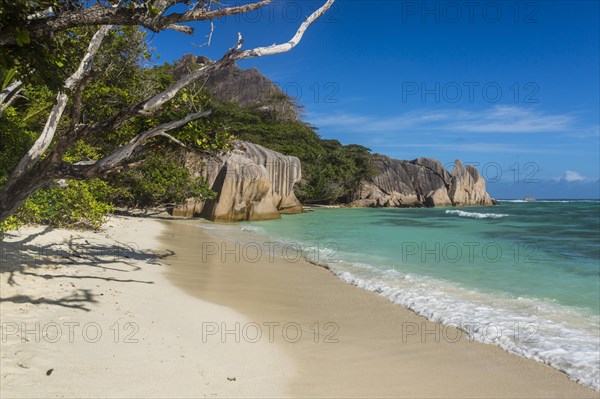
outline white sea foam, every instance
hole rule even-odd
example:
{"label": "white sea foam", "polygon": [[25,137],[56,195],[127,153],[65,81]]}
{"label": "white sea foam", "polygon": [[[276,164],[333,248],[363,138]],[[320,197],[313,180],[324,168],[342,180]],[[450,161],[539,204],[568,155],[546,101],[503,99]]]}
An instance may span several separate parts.
{"label": "white sea foam", "polygon": [[466,289],[452,283],[425,277],[401,273],[395,270],[384,271],[364,264],[348,264],[338,263],[331,268],[334,274],[344,281],[379,294],[392,302],[403,306],[431,320],[447,325],[458,326],[466,330],[471,339],[496,345],[510,352],[545,363],[565,372],[571,379],[600,391],[599,345],[597,335],[600,320],[597,316],[583,315],[580,309],[560,305],[552,302],[529,298],[514,298],[500,294],[492,295]]}
{"label": "white sea foam", "polygon": [[241,231],[244,231],[252,233],[259,233],[263,232],[263,229],[257,226],[250,225],[246,225],[241,227]]}
{"label": "white sea foam", "polygon": [[[470,339],[496,345],[511,353],[545,363],[565,373],[573,380],[600,392],[600,377],[598,332],[600,328],[600,316],[586,313],[579,308],[564,306],[552,301],[523,297],[516,298],[504,293],[491,294],[465,288],[456,283],[407,273],[402,273],[395,269],[394,265],[376,266],[362,262],[346,262],[339,259],[352,254],[338,254],[337,248],[288,240],[278,237],[279,242],[296,246],[301,249],[305,258],[313,263],[329,267],[334,274],[343,281],[376,293],[391,301],[431,320],[445,325],[461,327]],[[495,214],[482,214],[460,211],[445,211],[481,215],[495,215],[490,217],[503,217],[509,215]]]}
{"label": "white sea foam", "polygon": [[537,200],[533,202],[550,203],[596,203],[600,202],[600,200]]}
{"label": "white sea foam", "polygon": [[483,219],[490,218],[495,219],[510,216],[507,214],[485,213],[469,212],[458,210],[446,210],[445,213],[448,214],[456,215],[462,217],[468,217],[472,218]]}
{"label": "white sea foam", "polygon": [[513,200],[499,199],[498,201],[502,203],[503,202],[514,203],[595,203],[600,202],[600,200],[539,200],[527,201],[519,199],[515,200]]}
{"label": "white sea foam", "polygon": [[572,379],[600,392],[600,376],[598,331],[600,327],[600,316],[583,313],[582,309],[561,305],[553,301],[522,297],[515,298],[507,294],[498,293],[494,295],[464,288],[453,282],[400,272],[391,265],[378,267],[362,262],[340,262],[338,254],[332,258],[331,249],[305,245],[304,252],[319,257],[320,261],[308,260],[321,265],[327,265],[336,276],[346,282],[381,295],[385,298],[433,321],[465,329],[471,339],[496,345],[511,353],[526,357],[549,365],[564,372]]}

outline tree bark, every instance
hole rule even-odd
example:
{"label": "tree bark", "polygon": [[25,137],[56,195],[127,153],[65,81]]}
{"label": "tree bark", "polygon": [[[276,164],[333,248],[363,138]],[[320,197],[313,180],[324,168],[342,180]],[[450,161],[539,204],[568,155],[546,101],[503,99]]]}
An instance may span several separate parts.
{"label": "tree bark", "polygon": [[16,211],[22,203],[36,191],[51,184],[56,177],[56,169],[51,165],[47,165],[47,162],[41,162],[18,179],[11,180],[7,181],[0,191],[0,222],[2,222]]}
{"label": "tree bark", "polygon": [[[164,14],[172,5],[189,2],[185,0],[158,0],[153,2],[149,2],[149,6],[140,6],[132,8],[125,5],[113,6],[97,3],[85,8],[54,14],[45,11],[41,12],[29,19],[29,23],[25,27],[29,32],[29,36],[33,39],[51,38],[57,32],[75,27],[105,25],[136,26],[142,26],[154,32],[158,32],[167,29],[173,29],[188,34],[193,34],[193,27],[178,24],[182,23],[209,20],[249,12],[269,4],[272,0],[267,0],[243,5],[210,10],[200,6],[183,13]],[[12,45],[16,44],[16,38],[14,32],[6,31],[0,32],[0,46]]]}
{"label": "tree bark", "polygon": [[53,140],[59,123],[68,101],[68,96],[66,92],[71,91],[79,85],[91,71],[94,57],[101,45],[103,40],[111,28],[111,26],[103,26],[94,35],[91,40],[87,50],[76,71],[66,80],[63,91],[58,94],[56,102],[52,109],[41,134],[27,153],[21,160],[9,178],[9,181],[17,179],[29,171],[38,162],[49,147]]}
{"label": "tree bark", "polygon": [[[181,119],[164,123],[137,135],[127,144],[101,159],[97,161],[88,161],[71,164],[62,160],[64,154],[70,145],[79,139],[95,134],[100,134],[117,129],[134,116],[151,114],[176,96],[179,91],[209,73],[221,69],[234,62],[242,59],[277,54],[289,51],[299,43],[308,27],[331,7],[335,0],[328,0],[325,4],[311,15],[300,26],[292,39],[285,43],[242,51],[242,36],[238,33],[238,43],[217,61],[207,65],[182,77],[163,92],[124,110],[104,123],[77,127],[75,119],[79,112],[77,108],[81,106],[80,95],[92,68],[93,59],[104,38],[112,26],[102,26],[92,39],[78,69],[65,82],[64,90],[57,95],[57,102],[50,113],[42,133],[0,190],[0,223],[13,214],[24,201],[39,188],[49,186],[57,179],[87,179],[106,175],[119,168],[142,146],[150,139],[159,136],[164,136],[177,143],[184,145],[166,132],[180,127],[189,122],[208,115],[210,111],[199,112],[188,115]],[[68,93],[74,93],[74,109],[71,113],[71,128],[55,139],[55,134],[68,100]],[[56,143],[53,149],[43,158],[52,142]],[[175,0],[161,0],[165,5],[179,1]],[[264,1],[253,5],[262,5],[268,2]]]}
{"label": "tree bark", "polygon": [[21,87],[22,83],[19,79],[9,84],[5,89],[0,92],[0,116],[4,112],[17,97],[19,93],[22,89]]}

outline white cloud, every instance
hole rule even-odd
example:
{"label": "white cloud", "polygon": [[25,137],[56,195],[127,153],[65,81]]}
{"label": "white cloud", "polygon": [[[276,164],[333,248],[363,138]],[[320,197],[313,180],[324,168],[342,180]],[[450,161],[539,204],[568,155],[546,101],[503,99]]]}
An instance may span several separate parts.
{"label": "white cloud", "polygon": [[[446,144],[414,143],[404,144],[374,143],[373,146],[380,145],[384,146],[386,148],[399,148],[403,149],[412,148],[423,148],[435,150],[454,151],[484,153],[510,153],[508,154],[523,153],[527,154],[540,153],[546,154],[551,153],[564,153],[564,148],[557,148],[539,147],[531,148],[530,146],[516,145],[504,143],[491,142],[474,142],[472,143],[466,143],[454,144],[450,143]],[[367,145],[371,145],[369,142]]]}
{"label": "white cloud", "polygon": [[566,170],[564,175],[562,179],[568,182],[577,182],[584,181],[586,178],[577,172],[576,171]]}
{"label": "white cloud", "polygon": [[409,130],[417,132],[479,133],[564,133],[569,134],[582,129],[576,126],[576,117],[570,114],[551,114],[515,106],[498,105],[481,111],[455,110],[416,111],[405,112],[401,114],[382,117],[344,113],[326,115],[318,114],[309,115],[310,122],[319,128],[334,127],[350,132],[375,133],[398,132]]}
{"label": "white cloud", "polygon": [[496,106],[483,112],[469,114],[464,121],[458,121],[452,127],[453,130],[477,133],[530,133],[561,132],[568,131],[571,127],[574,120],[573,116],[567,114],[559,115],[552,115],[528,110],[514,106]]}

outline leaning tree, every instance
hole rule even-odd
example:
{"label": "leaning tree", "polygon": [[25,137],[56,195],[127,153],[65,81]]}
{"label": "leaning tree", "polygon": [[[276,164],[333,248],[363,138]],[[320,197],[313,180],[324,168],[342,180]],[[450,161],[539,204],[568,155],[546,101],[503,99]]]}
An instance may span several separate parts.
{"label": "leaning tree", "polygon": [[[119,129],[138,116],[155,116],[184,88],[241,59],[278,54],[289,51],[299,43],[308,27],[331,7],[335,0],[328,0],[301,24],[293,37],[288,42],[246,50],[242,49],[242,35],[238,33],[238,42],[219,59],[181,76],[167,88],[123,109],[102,121],[86,122],[82,117],[85,87],[93,77],[94,59],[110,31],[118,27],[129,26],[143,27],[155,32],[170,29],[193,35],[193,28],[184,24],[193,21],[211,21],[216,18],[249,12],[268,5],[271,0],[267,0],[233,7],[223,7],[215,0],[132,0],[123,1],[55,0],[38,0],[4,6],[5,0],[0,0],[0,17],[13,16],[12,24],[0,25],[0,50],[6,54],[20,54],[16,51],[33,43],[43,46],[53,41],[59,33],[84,27],[98,27],[74,71],[59,86],[57,95],[43,128],[32,146],[20,160],[0,190],[0,223],[10,216],[36,190],[58,184],[65,179],[88,179],[105,176],[128,165],[141,147],[151,139],[162,136],[179,144],[184,145],[169,132],[210,114],[209,109],[190,113],[179,119],[167,121],[140,132],[128,142],[109,154],[97,160],[65,161],[65,154],[78,141],[100,136]],[[20,95],[22,80],[12,79],[0,94],[0,115]],[[178,4],[186,4],[186,12],[176,12]],[[33,66],[29,73],[37,74]],[[18,24],[19,13],[24,14]]]}

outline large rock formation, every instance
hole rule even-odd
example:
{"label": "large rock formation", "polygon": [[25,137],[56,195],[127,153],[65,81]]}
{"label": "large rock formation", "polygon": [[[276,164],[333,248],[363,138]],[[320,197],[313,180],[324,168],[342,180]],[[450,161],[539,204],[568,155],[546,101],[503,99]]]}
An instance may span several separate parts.
{"label": "large rock formation", "polygon": [[277,152],[256,144],[244,142],[237,145],[249,159],[250,158],[253,162],[264,167],[266,171],[268,180],[271,182],[269,194],[275,207],[282,213],[302,213],[302,206],[296,197],[293,189],[295,184],[301,180],[301,165],[300,160],[296,157],[283,155]]}
{"label": "large rock formation", "polygon": [[[235,64],[231,64],[212,73],[203,84],[206,90],[219,100],[234,102],[245,107],[252,107],[258,111],[270,113],[281,119],[296,119],[297,113],[293,102],[278,85],[265,76],[257,68],[241,69]],[[214,62],[207,57],[185,54],[174,66],[174,76],[179,77],[200,66]]]}
{"label": "large rock formation", "polygon": [[380,154],[373,154],[373,161],[378,174],[368,181],[362,181],[350,206],[362,207],[366,206],[377,207],[461,206],[468,205],[492,205],[492,200],[485,188],[485,182],[474,167],[470,166],[465,167],[459,159],[455,162],[452,174],[447,171],[439,161],[428,158],[420,158],[410,161],[396,160]]}
{"label": "large rock formation", "polygon": [[452,201],[453,205],[457,206],[472,205],[492,205],[492,200],[486,191],[485,180],[479,174],[476,168],[470,165],[464,166],[460,160],[456,160],[453,167],[451,185],[448,193]]}
{"label": "large rock formation", "polygon": [[[190,202],[173,210],[174,215],[190,217],[201,216],[214,221],[231,222],[245,220],[260,220],[278,218],[281,213],[302,213],[302,206],[294,194],[293,185],[302,178],[299,158],[286,156],[262,146],[246,142],[237,142],[235,152],[214,158],[208,158],[191,153],[186,154],[186,164],[194,176],[203,176],[217,195],[215,199],[200,203]],[[349,206],[401,207],[483,205],[491,205],[492,201],[485,189],[485,182],[476,169],[456,161],[451,175],[437,159],[421,158],[411,161],[401,161],[377,154],[372,157],[379,174],[368,181],[362,181]],[[297,119],[296,109],[291,99],[274,83],[254,68],[243,70],[232,64],[208,76],[204,86],[217,100],[231,101],[259,112],[267,112],[280,120]],[[188,54],[176,63],[173,73],[178,77],[213,61],[205,57]]]}
{"label": "large rock formation", "polygon": [[192,153],[186,154],[186,165],[194,176],[203,176],[213,191],[217,193],[216,198],[208,200],[204,203],[190,203],[172,209],[173,215],[186,217],[201,216],[207,219],[220,222],[232,222],[246,220],[263,220],[279,218],[281,213],[302,213],[302,206],[294,194],[293,187],[301,178],[301,166],[298,158],[284,155],[256,144],[244,142],[236,142],[234,152],[217,157],[207,157]]}

